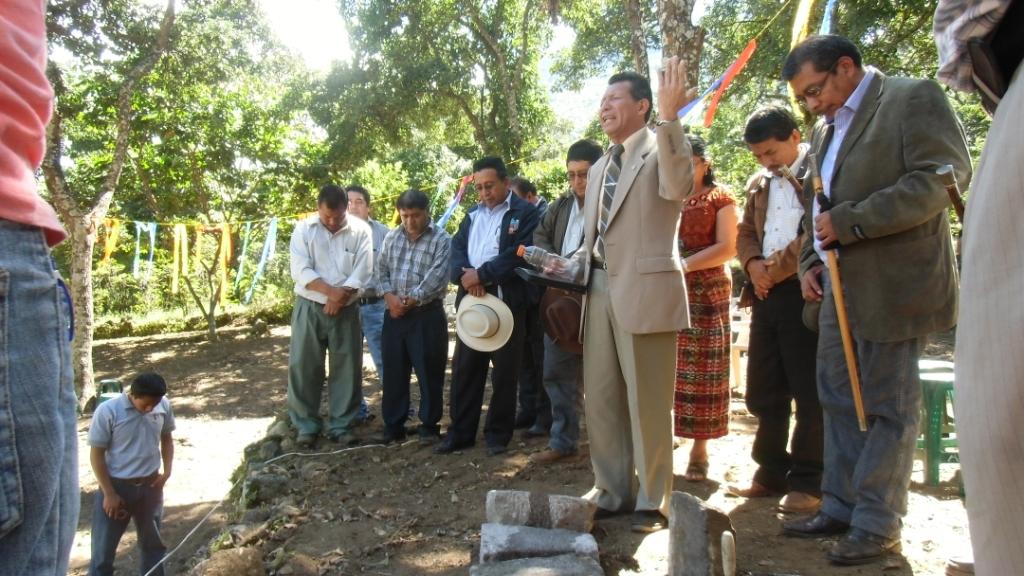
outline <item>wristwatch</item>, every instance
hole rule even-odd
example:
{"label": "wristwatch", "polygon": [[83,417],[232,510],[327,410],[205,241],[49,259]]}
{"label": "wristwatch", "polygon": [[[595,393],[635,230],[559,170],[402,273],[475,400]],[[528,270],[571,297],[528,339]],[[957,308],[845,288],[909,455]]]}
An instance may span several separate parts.
{"label": "wristwatch", "polygon": [[678,120],[678,118],[674,118],[670,120],[662,119],[660,119],[655,122],[655,125],[658,127],[662,126],[671,122],[674,122]]}

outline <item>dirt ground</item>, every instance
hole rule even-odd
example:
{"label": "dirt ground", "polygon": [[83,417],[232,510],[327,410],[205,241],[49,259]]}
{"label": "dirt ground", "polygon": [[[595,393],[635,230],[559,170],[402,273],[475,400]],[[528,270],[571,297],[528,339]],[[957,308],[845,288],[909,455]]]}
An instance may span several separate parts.
{"label": "dirt ground", "polygon": [[[489,458],[481,446],[443,457],[413,441],[387,447],[369,446],[331,455],[332,445],[320,446],[316,456],[292,456],[273,464],[291,478],[288,488],[293,520],[279,527],[259,546],[265,560],[282,574],[318,574],[443,575],[467,573],[484,516],[485,492],[502,488],[580,495],[589,488],[593,479],[587,459],[545,467],[529,463],[528,455],[545,447],[545,439],[516,439],[507,454]],[[97,378],[117,377],[126,380],[139,370],[155,370],[167,377],[177,421],[175,467],[165,493],[164,540],[173,549],[227,493],[245,445],[258,440],[284,405],[289,328],[275,327],[265,336],[253,336],[247,328],[225,328],[220,343],[207,343],[200,333],[100,341],[95,350]],[[943,465],[940,487],[924,486],[922,462],[916,460],[909,507],[903,530],[903,552],[884,563],[854,568],[831,567],[823,557],[832,540],[797,540],[781,537],[775,501],[727,497],[727,485],[748,483],[754,468],[749,456],[756,420],[747,413],[741,398],[735,398],[730,436],[710,443],[711,468],[708,482],[690,483],[683,480],[689,446],[675,449],[675,489],[692,493],[729,512],[737,532],[739,574],[758,576],[823,575],[942,575],[946,558],[969,548],[965,512],[960,498],[957,465]],[[595,530],[604,569],[610,575],[667,574],[668,530],[646,536],[630,533],[626,516],[599,522]],[[89,556],[89,530],[96,484],[89,468],[85,438],[89,420],[80,421],[82,512],[72,558],[72,574],[84,574]],[[229,517],[230,504],[213,514],[169,560],[167,574],[183,574],[203,556],[210,541],[237,517]],[[118,574],[135,573],[137,560],[131,528],[119,548]],[[379,414],[380,389],[370,369],[365,390],[373,411]],[[947,337],[930,346],[928,355],[948,356],[952,341]],[[365,439],[379,430],[379,420],[356,430]]]}

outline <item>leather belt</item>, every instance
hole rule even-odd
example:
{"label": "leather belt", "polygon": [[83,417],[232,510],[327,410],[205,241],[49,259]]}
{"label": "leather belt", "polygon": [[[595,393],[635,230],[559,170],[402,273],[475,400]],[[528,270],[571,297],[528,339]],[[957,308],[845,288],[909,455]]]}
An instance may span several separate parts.
{"label": "leather belt", "polygon": [[359,305],[370,305],[378,303],[384,299],[381,297],[370,297],[366,298],[359,298]]}

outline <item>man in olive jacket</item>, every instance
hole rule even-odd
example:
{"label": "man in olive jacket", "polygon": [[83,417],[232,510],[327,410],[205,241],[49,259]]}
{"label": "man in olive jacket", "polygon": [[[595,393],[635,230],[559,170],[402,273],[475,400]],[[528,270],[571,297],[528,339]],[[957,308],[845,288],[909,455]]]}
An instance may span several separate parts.
{"label": "man in olive jacket", "polygon": [[[900,548],[900,522],[905,513],[922,397],[916,361],[928,333],[950,329],[956,322],[957,275],[946,208],[949,200],[935,170],[948,163],[954,167],[958,181],[965,185],[970,180],[970,163],[964,133],[942,90],[932,81],[887,77],[871,66],[862,66],[859,51],[849,40],[836,36],[812,36],[790,51],[782,73],[808,111],[825,117],[814,127],[811,144],[832,209],[821,210],[816,201],[808,212],[799,268],[805,300],[821,300],[817,362],[818,393],[826,419],[821,511],[810,519],[785,523],[783,529],[788,535],[808,537],[845,534],[827,555],[834,563],[851,564],[870,562]],[[824,251],[836,246],[849,322],[858,364],[868,432],[859,432]]]}

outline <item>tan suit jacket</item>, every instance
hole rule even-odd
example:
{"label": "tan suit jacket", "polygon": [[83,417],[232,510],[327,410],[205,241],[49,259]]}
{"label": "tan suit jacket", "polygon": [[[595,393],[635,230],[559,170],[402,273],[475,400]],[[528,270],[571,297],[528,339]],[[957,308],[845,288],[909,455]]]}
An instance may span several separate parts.
{"label": "tan suit jacket", "polygon": [[[683,199],[693,193],[693,171],[690,146],[678,120],[659,126],[653,133],[645,128],[638,139],[623,154],[621,170],[604,240],[611,306],[618,321],[627,332],[641,334],[677,331],[689,327],[688,307],[684,276],[680,262],[677,239]],[[585,249],[591,254],[596,243],[600,200],[603,192],[605,170],[611,155],[607,153],[590,169],[585,200]],[[589,281],[591,264],[588,260],[585,281]]]}

